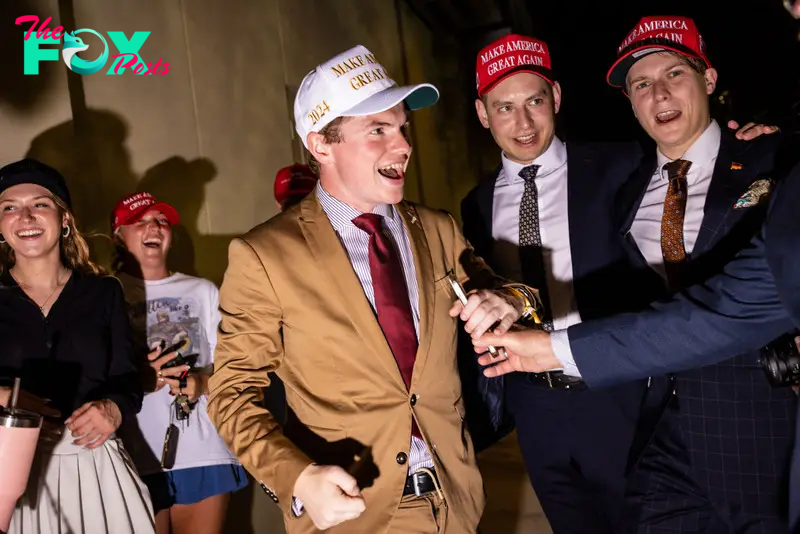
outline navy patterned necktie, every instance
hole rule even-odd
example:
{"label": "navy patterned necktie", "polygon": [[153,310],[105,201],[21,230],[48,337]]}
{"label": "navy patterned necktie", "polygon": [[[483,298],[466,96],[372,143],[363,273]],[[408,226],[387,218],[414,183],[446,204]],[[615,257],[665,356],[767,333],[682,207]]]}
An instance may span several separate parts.
{"label": "navy patterned necktie", "polygon": [[519,174],[525,182],[525,188],[520,205],[519,220],[519,249],[524,283],[538,290],[544,308],[542,320],[542,327],[549,332],[553,330],[552,317],[547,284],[546,269],[544,262],[539,216],[538,201],[538,192],[535,180],[540,165],[530,165],[523,168]]}

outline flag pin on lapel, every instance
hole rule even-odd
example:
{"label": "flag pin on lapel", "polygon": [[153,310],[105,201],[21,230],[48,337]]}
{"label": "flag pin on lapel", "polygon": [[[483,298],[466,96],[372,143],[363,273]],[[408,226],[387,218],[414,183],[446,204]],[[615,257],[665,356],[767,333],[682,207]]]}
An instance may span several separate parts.
{"label": "flag pin on lapel", "polygon": [[733,170],[738,171],[742,169],[742,167],[741,163],[733,162],[732,161],[730,169]]}

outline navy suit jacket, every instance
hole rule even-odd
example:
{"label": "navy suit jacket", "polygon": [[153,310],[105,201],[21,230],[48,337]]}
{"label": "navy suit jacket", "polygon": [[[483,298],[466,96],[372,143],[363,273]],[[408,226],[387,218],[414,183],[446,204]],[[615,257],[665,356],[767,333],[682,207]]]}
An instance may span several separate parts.
{"label": "navy suit jacket", "polygon": [[[579,311],[583,320],[629,310],[635,306],[629,301],[637,299],[637,308],[648,303],[635,294],[621,298],[616,289],[635,274],[621,245],[615,226],[615,200],[620,187],[640,165],[642,152],[637,143],[605,143],[579,144],[567,143],[569,226],[575,295]],[[504,408],[504,378],[485,378],[477,364],[472,344],[463,332],[460,342],[459,360],[469,425],[476,449],[480,450],[490,445],[513,429],[513,423]],[[492,226],[494,189],[499,170],[480,182],[464,199],[461,206],[464,235],[477,252],[492,268],[497,268],[493,252]]]}
{"label": "navy suit jacket", "polygon": [[[800,165],[794,167],[772,193],[766,219],[748,247],[738,253],[722,272],[666,301],[654,303],[641,313],[630,313],[574,326],[569,329],[570,346],[583,379],[592,387],[602,387],[650,376],[696,368],[725,360],[745,349],[757,349],[783,333],[800,327]],[[784,173],[779,161],[775,179]],[[724,218],[717,225],[725,225]]]}

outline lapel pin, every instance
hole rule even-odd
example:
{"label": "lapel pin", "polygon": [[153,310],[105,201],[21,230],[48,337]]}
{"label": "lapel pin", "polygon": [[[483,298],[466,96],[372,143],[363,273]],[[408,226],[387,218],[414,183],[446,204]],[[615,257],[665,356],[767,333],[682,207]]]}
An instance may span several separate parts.
{"label": "lapel pin", "polygon": [[738,199],[734,205],[734,209],[741,209],[755,206],[767,199],[771,190],[774,181],[768,178],[760,179],[753,182],[745,193]]}
{"label": "lapel pin", "polygon": [[733,162],[732,161],[730,169],[733,170],[738,171],[742,169],[742,165],[741,163]]}

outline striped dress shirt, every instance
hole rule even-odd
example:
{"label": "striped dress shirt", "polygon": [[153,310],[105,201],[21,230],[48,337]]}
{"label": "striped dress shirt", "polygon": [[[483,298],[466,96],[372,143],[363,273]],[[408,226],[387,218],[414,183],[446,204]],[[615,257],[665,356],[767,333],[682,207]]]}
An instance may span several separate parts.
{"label": "striped dress shirt", "polygon": [[[376,312],[374,290],[369,262],[369,234],[355,226],[352,220],[363,213],[331,196],[318,182],[316,190],[317,198],[338,236],[346,252],[374,313]],[[409,295],[416,335],[419,340],[419,295],[414,262],[409,238],[402,220],[396,208],[390,205],[377,205],[372,212],[383,216],[384,227],[389,233],[399,253]],[[411,435],[409,462],[409,472],[413,473],[422,467],[433,468],[433,461],[424,441]]]}
{"label": "striped dress shirt", "polygon": [[[316,188],[317,198],[341,242],[374,313],[376,310],[374,290],[369,262],[369,234],[355,226],[352,220],[363,213],[329,195],[318,181]],[[371,212],[383,216],[384,229],[388,231],[399,253],[408,291],[416,335],[419,340],[419,295],[414,262],[409,238],[401,217],[396,208],[391,205],[378,205]],[[409,465],[409,473],[413,473],[423,467],[434,468],[433,460],[424,441],[414,436],[410,436]],[[297,516],[302,512],[302,502],[298,499],[293,499],[293,510]]]}

